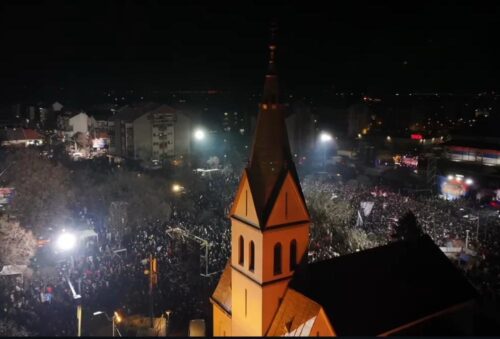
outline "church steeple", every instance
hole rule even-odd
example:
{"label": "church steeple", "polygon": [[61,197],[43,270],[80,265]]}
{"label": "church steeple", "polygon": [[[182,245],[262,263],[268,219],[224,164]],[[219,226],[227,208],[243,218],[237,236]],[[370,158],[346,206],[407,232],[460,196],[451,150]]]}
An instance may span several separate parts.
{"label": "church steeple", "polygon": [[298,183],[298,180],[290,149],[285,120],[284,108],[279,102],[278,78],[276,67],[276,25],[272,25],[271,32],[271,41],[269,45],[270,54],[268,71],[265,77],[263,95],[258,117],[249,164],[247,170],[257,213],[262,228],[264,226],[273,206],[272,196],[277,194],[279,183],[283,180],[289,170]]}
{"label": "church steeple", "polygon": [[265,79],[263,96],[262,100],[262,104],[271,105],[278,104],[279,100],[278,82],[276,66],[276,35],[277,27],[274,22],[271,27],[271,37],[269,45],[269,62],[268,71]]}
{"label": "church steeple", "polygon": [[278,85],[275,58],[276,46],[273,27],[273,38],[270,44],[269,69],[265,79],[263,96],[261,101],[249,164],[244,171],[229,216],[231,220],[231,240],[232,256],[214,295],[214,334],[220,336],[232,335],[237,336],[265,336],[285,294],[288,284],[298,265],[306,260],[309,237],[310,218],[290,151],[285,120],[284,107],[278,103]]}

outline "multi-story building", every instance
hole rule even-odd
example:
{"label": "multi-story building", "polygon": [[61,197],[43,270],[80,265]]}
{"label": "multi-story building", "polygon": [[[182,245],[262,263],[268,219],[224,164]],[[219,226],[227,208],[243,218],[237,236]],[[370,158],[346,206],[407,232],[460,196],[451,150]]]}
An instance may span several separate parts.
{"label": "multi-story building", "polygon": [[162,105],[154,103],[146,103],[133,106],[127,106],[119,109],[113,118],[114,124],[114,132],[112,136],[113,153],[119,156],[132,158],[146,161],[161,160],[170,157],[182,156],[190,154],[191,142],[191,120],[188,115],[167,105]]}

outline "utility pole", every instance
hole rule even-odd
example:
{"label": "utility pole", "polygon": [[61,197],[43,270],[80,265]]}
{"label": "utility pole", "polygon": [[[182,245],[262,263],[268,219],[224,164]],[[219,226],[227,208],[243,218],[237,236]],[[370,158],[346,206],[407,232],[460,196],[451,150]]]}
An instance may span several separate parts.
{"label": "utility pole", "polygon": [[153,298],[154,286],[156,286],[158,282],[157,273],[158,273],[157,260],[158,259],[154,258],[150,253],[149,263],[150,261],[149,280],[149,284],[150,306],[150,327],[153,328],[154,326],[154,317],[153,302]]}
{"label": "utility pole", "polygon": [[81,295],[76,293],[72,283],[71,282],[69,278],[70,277],[66,277],[66,280],[69,286],[72,293],[74,299],[77,303],[77,322],[78,320],[77,329],[77,336],[81,338],[82,330],[82,310],[81,299]]}

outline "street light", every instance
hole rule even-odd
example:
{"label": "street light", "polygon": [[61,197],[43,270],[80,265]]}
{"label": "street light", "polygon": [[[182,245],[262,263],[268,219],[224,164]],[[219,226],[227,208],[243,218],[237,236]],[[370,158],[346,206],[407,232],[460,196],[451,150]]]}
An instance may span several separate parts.
{"label": "street light", "polygon": [[326,156],[327,144],[331,142],[333,139],[332,135],[329,133],[325,132],[321,132],[319,138],[320,141],[323,145],[323,170],[325,170],[326,166]]}
{"label": "street light", "polygon": [[172,189],[172,191],[176,193],[180,192],[183,188],[183,187],[178,184],[173,184]]}
{"label": "street light", "polygon": [[170,326],[170,316],[173,312],[172,310],[168,310],[164,313],[167,315],[167,327],[165,332],[166,336],[168,334],[168,330]]}
{"label": "street light", "polygon": [[64,230],[63,233],[59,235],[59,236],[56,243],[58,248],[63,251],[68,251],[74,248],[76,244],[77,240],[75,235],[70,233],[66,233]]}
{"label": "street light", "polygon": [[205,139],[206,135],[205,131],[201,129],[196,129],[194,133],[194,137],[197,141],[201,141]]}
{"label": "street light", "polygon": [[121,316],[115,311],[112,317],[109,316],[106,312],[102,311],[97,311],[93,313],[93,316],[97,316],[98,315],[103,314],[106,316],[107,320],[112,322],[112,336],[115,337],[115,331],[118,333],[119,337],[123,337],[122,336],[119,330],[116,326],[116,322],[117,323],[119,324],[122,320]]}
{"label": "street light", "polygon": [[320,140],[323,144],[324,143],[331,141],[333,139],[332,135],[326,132],[321,132],[320,136]]}

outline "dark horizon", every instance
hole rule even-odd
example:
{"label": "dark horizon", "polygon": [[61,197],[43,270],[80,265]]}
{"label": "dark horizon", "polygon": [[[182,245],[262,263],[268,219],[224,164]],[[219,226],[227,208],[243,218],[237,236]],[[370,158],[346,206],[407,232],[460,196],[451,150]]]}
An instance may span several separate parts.
{"label": "dark horizon", "polygon": [[412,8],[405,4],[336,3],[328,7],[326,3],[312,2],[249,2],[236,6],[221,1],[210,5],[199,2],[178,3],[155,1],[136,2],[132,1],[68,2],[40,1],[5,1],[0,4],[1,20],[1,43],[4,52],[0,57],[0,87],[4,103],[22,100],[30,96],[69,91],[76,97],[110,89],[139,91],[193,89],[217,89],[237,91],[260,91],[266,69],[270,20],[275,19],[278,24],[278,73],[285,89],[305,93],[331,89],[382,92],[434,91],[459,92],[499,90],[499,48],[495,35],[500,27],[496,14],[500,9],[500,4],[472,3],[449,6],[442,4],[419,4]]}

